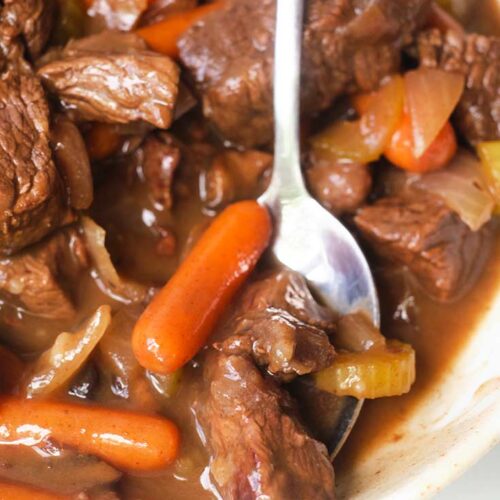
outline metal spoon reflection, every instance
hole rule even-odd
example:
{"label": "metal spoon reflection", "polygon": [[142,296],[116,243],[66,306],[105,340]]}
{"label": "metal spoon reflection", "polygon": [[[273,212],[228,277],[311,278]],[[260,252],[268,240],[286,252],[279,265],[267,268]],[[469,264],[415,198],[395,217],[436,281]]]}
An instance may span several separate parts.
{"label": "metal spoon reflection", "polygon": [[[276,230],[271,252],[279,262],[304,276],[313,290],[326,304],[339,313],[344,314],[362,310],[369,314],[376,326],[380,321],[378,299],[370,269],[364,256],[356,241],[340,221],[327,211],[307,193],[303,178],[300,163],[299,138],[299,119],[300,59],[302,35],[303,0],[278,0],[275,45],[274,80],[274,101],[275,135],[273,178],[268,189],[260,198],[259,202],[266,205],[273,215]],[[358,416],[362,403],[352,398],[343,398],[341,410],[338,415],[328,444],[333,457],[339,450]]]}

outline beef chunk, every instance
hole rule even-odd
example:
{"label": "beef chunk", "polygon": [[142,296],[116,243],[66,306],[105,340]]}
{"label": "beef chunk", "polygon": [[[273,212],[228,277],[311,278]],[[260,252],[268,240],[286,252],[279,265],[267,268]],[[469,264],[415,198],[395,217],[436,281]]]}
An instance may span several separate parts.
{"label": "beef chunk", "polygon": [[71,297],[68,292],[68,283],[77,279],[81,271],[87,267],[87,256],[83,240],[73,227],[59,232],[47,240],[42,241],[37,245],[12,257],[0,260],[0,294],[6,301],[27,311],[31,314],[51,319],[70,319],[74,316],[75,310]]}
{"label": "beef chunk", "polygon": [[361,206],[364,202],[371,189],[372,183],[371,171],[367,165],[347,162],[334,162],[320,158],[316,155],[311,155],[310,164],[306,172],[309,188],[313,196],[327,209],[338,215],[346,213],[352,213]]}
{"label": "beef chunk", "polygon": [[[189,30],[179,41],[180,58],[190,71],[202,95],[204,114],[225,138],[248,147],[268,143],[272,137],[272,75],[275,15],[275,0],[265,0],[256,5],[254,0],[233,0],[223,9],[208,16]],[[309,0],[306,8],[303,44],[301,108],[305,114],[313,114],[329,106],[333,99],[343,92],[357,89],[368,90],[377,86],[382,77],[399,69],[400,49],[414,29],[420,17],[430,4],[430,0],[414,0],[403,2],[396,0]]]}
{"label": "beef chunk", "polygon": [[0,254],[9,254],[27,245],[37,241],[69,218],[61,181],[53,161],[49,143],[49,111],[44,92],[38,79],[27,70],[10,67],[0,77],[0,189]]}
{"label": "beef chunk", "polygon": [[362,208],[355,218],[355,223],[362,234],[378,254],[405,265],[411,270],[426,290],[438,299],[443,300],[451,299],[461,292],[481,268],[482,254],[486,237],[484,231],[473,232],[438,198],[432,195],[415,191],[411,197],[404,198],[397,196],[382,198],[373,205]]}
{"label": "beef chunk", "polygon": [[488,140],[500,140],[500,38],[490,37],[474,34],[465,35],[452,31],[443,34],[437,30],[430,30],[419,35],[418,42],[419,57],[422,65],[426,67],[438,67],[448,71],[458,72],[464,74],[466,78],[466,87],[455,114],[457,125],[465,137],[472,143]]}
{"label": "beef chunk", "polygon": [[304,279],[300,274],[287,269],[283,269],[272,273],[263,279],[249,285],[242,296],[238,308],[238,316],[247,312],[264,311],[270,308],[281,309],[288,312],[302,322],[330,333],[335,329],[336,317],[331,310],[318,304],[312,296]]}
{"label": "beef chunk", "polygon": [[211,452],[210,471],[216,487],[222,497],[228,500],[266,498],[279,499],[298,498],[331,499],[335,498],[333,469],[324,446],[310,437],[298,421],[289,397],[270,380],[265,378],[248,358],[240,356],[228,356],[221,353],[213,353],[205,363],[204,378],[207,382],[206,399],[198,402],[195,411]]}
{"label": "beef chunk", "polygon": [[54,4],[53,0],[3,0],[3,6],[0,11],[0,36],[4,44],[9,45],[16,37],[22,36],[30,54],[34,58],[38,57],[44,48],[51,33],[54,16]]}
{"label": "beef chunk", "polygon": [[226,354],[251,355],[257,364],[266,368],[270,373],[288,381],[296,376],[316,372],[332,364],[335,352],[324,329],[332,331],[334,327],[334,319],[330,311],[318,305],[311,295],[303,278],[298,274],[284,269],[248,286],[238,302],[233,317],[224,328],[230,335],[223,341],[214,346]]}
{"label": "beef chunk", "polygon": [[105,33],[88,39],[70,43],[59,55],[52,56],[48,62],[39,68],[38,72],[50,90],[57,94],[63,106],[78,119],[111,123],[147,122],[159,128],[167,128],[171,124],[178,89],[179,71],[177,66],[170,58],[148,50],[139,38],[130,34]]}
{"label": "beef chunk", "polygon": [[89,16],[102,18],[106,27],[112,30],[117,30],[128,31],[134,28],[143,12],[145,11],[148,5],[148,0],[94,0],[89,10]]}
{"label": "beef chunk", "polygon": [[247,354],[251,355],[258,365],[266,367],[271,374],[279,376],[288,381],[296,375],[303,375],[318,371],[331,365],[335,352],[333,347],[324,331],[301,321],[282,309],[269,308],[263,311],[245,314],[236,322],[234,335],[215,347],[225,353],[238,355]]}
{"label": "beef chunk", "polygon": [[180,149],[171,135],[165,133],[163,134],[156,134],[147,138],[143,148],[143,155],[142,168],[144,177],[150,189],[151,195],[155,202],[170,210],[173,204],[172,193],[172,186],[173,176],[179,163],[181,154]]}

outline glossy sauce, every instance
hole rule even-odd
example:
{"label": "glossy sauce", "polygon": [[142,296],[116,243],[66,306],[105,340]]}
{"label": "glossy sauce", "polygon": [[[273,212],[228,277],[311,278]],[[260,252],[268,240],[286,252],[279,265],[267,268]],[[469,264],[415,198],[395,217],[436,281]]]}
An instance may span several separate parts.
{"label": "glossy sauce", "polygon": [[[410,303],[405,312],[401,303],[399,309],[382,297],[383,319],[383,331],[386,336],[398,338],[411,343],[416,352],[417,368],[416,382],[408,394],[400,397],[366,401],[358,421],[336,461],[339,471],[351,467],[378,446],[385,442],[398,440],[402,437],[393,430],[411,416],[412,412],[427,394],[437,386],[455,358],[469,339],[495,295],[499,293],[500,273],[500,235],[497,231],[493,250],[481,276],[471,291],[458,301],[447,304],[436,303],[414,287],[407,299]],[[383,290],[385,286],[391,287],[391,279],[379,280],[379,289]],[[410,325],[406,319],[413,314],[414,323]],[[413,303],[418,308],[416,312]]]}

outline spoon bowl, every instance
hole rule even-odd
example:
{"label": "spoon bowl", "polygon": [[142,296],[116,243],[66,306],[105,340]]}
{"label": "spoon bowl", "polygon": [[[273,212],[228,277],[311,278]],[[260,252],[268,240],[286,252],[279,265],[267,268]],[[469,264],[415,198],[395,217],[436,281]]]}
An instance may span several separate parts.
{"label": "spoon bowl", "polygon": [[[365,311],[378,325],[379,307],[377,295],[370,269],[362,252],[354,238],[341,222],[309,195],[304,195],[282,203],[278,207],[266,203],[274,215],[276,229],[271,251],[276,260],[285,266],[302,274],[316,294],[332,309],[342,314],[358,311]],[[261,202],[266,202],[264,197]]]}
{"label": "spoon bowl", "polygon": [[[275,136],[273,176],[269,187],[258,201],[268,207],[274,219],[275,233],[270,252],[277,261],[305,277],[312,289],[331,309],[340,314],[345,314],[363,311],[369,315],[375,325],[379,326],[380,319],[378,298],[369,266],[357,242],[339,220],[327,211],[309,195],[304,183],[300,162],[299,138],[300,60],[302,37],[303,0],[277,0],[277,19],[276,23],[273,103],[274,101]],[[328,440],[329,451],[333,457],[339,450],[353,426],[363,403],[353,398],[342,398],[339,411]]]}

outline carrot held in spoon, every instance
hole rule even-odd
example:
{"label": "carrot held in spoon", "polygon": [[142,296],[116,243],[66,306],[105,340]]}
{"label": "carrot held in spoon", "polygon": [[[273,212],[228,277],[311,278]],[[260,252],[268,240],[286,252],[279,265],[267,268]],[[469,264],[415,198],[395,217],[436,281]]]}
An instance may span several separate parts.
{"label": "carrot held in spoon", "polygon": [[178,429],[171,421],[161,417],[144,415],[139,413],[75,404],[47,401],[27,400],[11,397],[0,397],[0,421],[2,430],[1,445],[24,445],[31,446],[49,438],[72,447],[83,453],[94,455],[123,470],[132,471],[147,471],[161,469],[173,461],[177,456],[180,440]]}
{"label": "carrot held in spoon", "polygon": [[175,371],[191,359],[202,348],[224,310],[252,270],[268,244],[271,234],[271,220],[267,210],[254,201],[243,201],[231,205],[218,215],[165,286],[156,296],[138,320],[133,332],[132,345],[136,358],[143,367],[157,373],[167,374]]}

